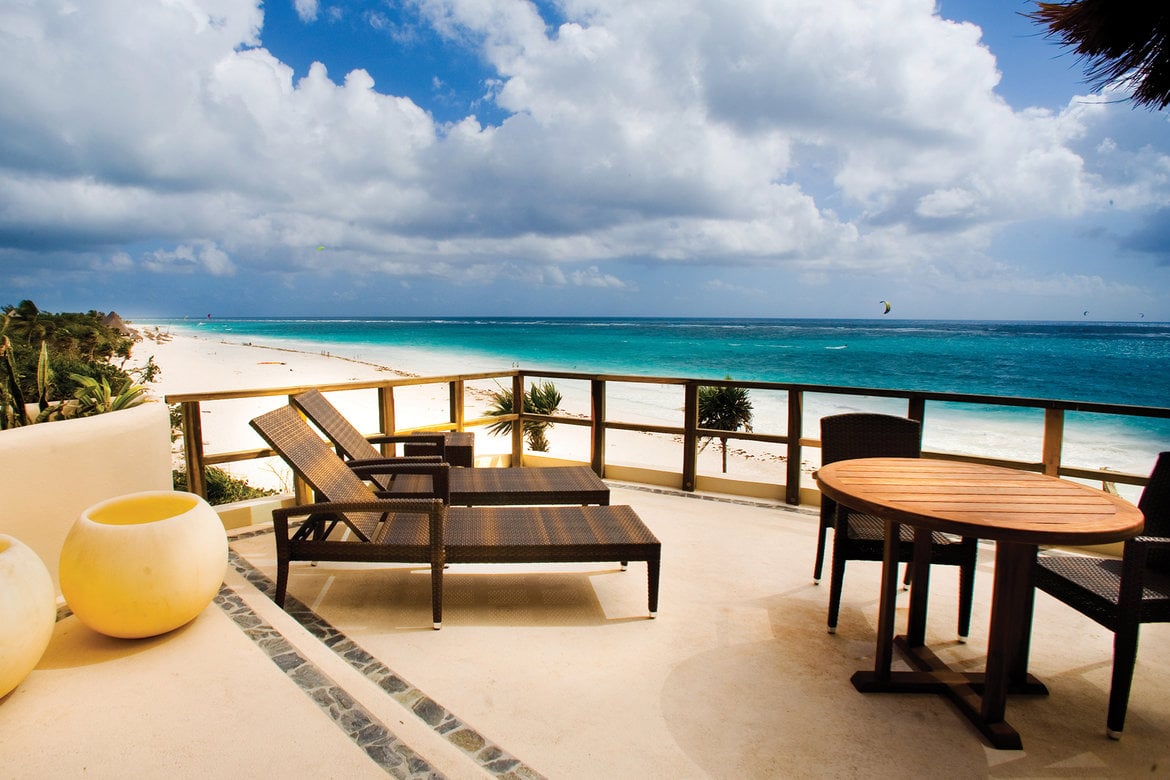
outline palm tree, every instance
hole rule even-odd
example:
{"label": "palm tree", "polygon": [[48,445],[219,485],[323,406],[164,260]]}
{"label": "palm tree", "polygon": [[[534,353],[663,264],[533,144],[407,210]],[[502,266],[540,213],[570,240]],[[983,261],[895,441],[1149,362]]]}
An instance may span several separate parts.
{"label": "palm tree", "polygon": [[1063,3],[1036,2],[1036,10],[1024,15],[1048,29],[1047,35],[1058,39],[1061,44],[1072,47],[1085,62],[1087,81],[1097,89],[1113,83],[1132,85],[1131,100],[1137,105],[1163,109],[1170,103],[1170,5],[1164,2],[1123,2],[1119,0],[1077,0]]}
{"label": "palm tree", "polygon": [[[541,382],[533,384],[524,396],[523,409],[526,414],[552,415],[557,412],[562,401],[562,395],[551,382]],[[547,452],[550,447],[544,432],[553,424],[544,421],[524,420],[524,431],[530,449],[536,452]],[[512,389],[501,389],[491,394],[492,406],[487,410],[487,414],[493,416],[512,415],[514,407]],[[503,420],[487,427],[488,432],[494,435],[510,434],[513,428],[512,420]]]}
{"label": "palm tree", "polygon": [[[705,386],[699,388],[698,398],[699,414],[699,426],[705,428],[732,431],[738,430],[741,426],[750,432],[753,415],[753,407],[747,389],[733,386]],[[722,472],[727,474],[727,437],[720,437],[722,448]]]}

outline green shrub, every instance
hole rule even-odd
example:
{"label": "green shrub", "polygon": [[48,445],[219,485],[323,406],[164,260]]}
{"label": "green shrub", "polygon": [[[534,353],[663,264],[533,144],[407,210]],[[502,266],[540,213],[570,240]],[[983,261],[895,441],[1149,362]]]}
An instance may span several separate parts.
{"label": "green shrub", "polygon": [[[225,471],[216,467],[209,467],[206,472],[207,500],[212,506],[266,496],[275,495],[276,491],[254,487],[244,480],[233,477]],[[185,471],[176,470],[172,472],[174,490],[187,491],[187,475]]]}

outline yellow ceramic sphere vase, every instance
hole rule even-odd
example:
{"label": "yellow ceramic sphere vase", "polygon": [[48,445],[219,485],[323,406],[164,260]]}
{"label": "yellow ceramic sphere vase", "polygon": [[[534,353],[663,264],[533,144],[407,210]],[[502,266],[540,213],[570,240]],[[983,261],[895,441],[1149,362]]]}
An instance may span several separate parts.
{"label": "yellow ceramic sphere vase", "polygon": [[54,585],[46,567],[37,554],[30,548],[11,536],[0,534],[0,697],[5,696],[17,687],[39,662],[49,642],[56,619],[56,598]]}
{"label": "yellow ceramic sphere vase", "polygon": [[221,586],[227,563],[227,536],[219,517],[206,501],[195,494],[171,491],[149,491],[112,498],[85,509],[65,539],[60,559],[59,576],[62,594],[77,619],[94,630],[113,637],[138,638],[166,633],[193,620],[208,604]]}

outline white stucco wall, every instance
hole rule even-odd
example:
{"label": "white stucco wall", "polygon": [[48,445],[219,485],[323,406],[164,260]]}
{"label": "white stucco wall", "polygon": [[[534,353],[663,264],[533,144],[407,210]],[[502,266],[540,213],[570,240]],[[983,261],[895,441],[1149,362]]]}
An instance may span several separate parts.
{"label": "white stucco wall", "polygon": [[68,531],[83,509],[102,500],[131,492],[172,489],[169,411],[164,403],[151,402],[127,410],[85,418],[52,422],[0,431],[0,532],[12,535],[33,549],[44,561],[60,594],[57,573],[61,546]]}

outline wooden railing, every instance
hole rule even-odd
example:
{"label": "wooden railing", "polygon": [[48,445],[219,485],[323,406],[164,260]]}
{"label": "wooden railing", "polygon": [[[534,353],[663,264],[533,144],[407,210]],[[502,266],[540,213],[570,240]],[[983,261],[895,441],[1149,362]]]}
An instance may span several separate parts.
{"label": "wooden railing", "polygon": [[[1040,460],[1021,461],[967,454],[924,452],[927,456],[993,464],[1051,475],[1134,485],[1144,485],[1147,475],[1065,466],[1062,462],[1065,416],[1069,412],[1170,419],[1170,408],[1121,405],[1028,398],[801,384],[578,373],[574,372],[513,370],[509,371],[221,392],[168,394],[165,402],[180,405],[189,490],[206,496],[205,469],[209,466],[272,456],[270,448],[210,454],[203,452],[200,405],[204,402],[293,395],[314,388],[323,392],[376,389],[380,432],[393,432],[462,430],[512,420],[511,463],[518,466],[523,460],[523,422],[529,419],[590,428],[590,466],[601,476],[605,476],[606,432],[619,430],[674,435],[682,437],[681,485],[684,490],[695,491],[700,440],[707,437],[784,445],[787,459],[784,498],[788,504],[800,504],[802,447],[819,447],[819,440],[805,436],[803,414],[806,394],[903,399],[908,417],[925,422],[928,402],[1042,410],[1044,414]],[[516,403],[517,414],[468,419],[464,413],[467,382],[510,379],[513,398],[522,398],[530,380],[562,379],[589,382],[590,411],[587,417],[527,415]],[[781,392],[787,394],[787,426],[785,432],[731,431],[699,428],[699,387],[727,387]],[[680,386],[683,398],[683,425],[659,425],[610,419],[607,413],[607,390],[611,383]],[[396,426],[395,388],[446,383],[449,397],[449,418],[401,429]],[[297,485],[298,498],[305,488]]]}

